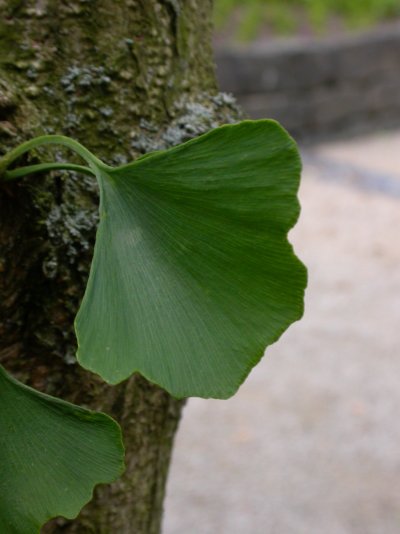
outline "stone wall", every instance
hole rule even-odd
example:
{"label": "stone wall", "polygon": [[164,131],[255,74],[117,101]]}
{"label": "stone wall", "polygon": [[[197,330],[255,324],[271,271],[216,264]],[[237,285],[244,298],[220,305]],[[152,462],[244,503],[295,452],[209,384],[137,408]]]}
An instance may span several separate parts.
{"label": "stone wall", "polygon": [[400,25],[390,28],[360,35],[326,40],[275,42],[254,45],[244,48],[216,49],[217,72],[222,90],[233,93],[247,113],[253,118],[271,117],[279,120],[297,139],[306,140],[344,134],[372,131],[382,128],[400,126]]}

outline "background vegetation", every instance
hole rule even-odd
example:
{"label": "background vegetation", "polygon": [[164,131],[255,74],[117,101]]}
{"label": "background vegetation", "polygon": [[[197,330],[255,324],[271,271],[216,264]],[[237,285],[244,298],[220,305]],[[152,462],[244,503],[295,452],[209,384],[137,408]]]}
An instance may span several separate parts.
{"label": "background vegetation", "polygon": [[266,34],[290,35],[295,34],[324,34],[328,32],[346,29],[357,29],[369,27],[375,24],[392,20],[400,16],[400,0],[238,0],[215,0],[214,17],[217,30],[223,32],[227,30],[239,41],[248,41]]}

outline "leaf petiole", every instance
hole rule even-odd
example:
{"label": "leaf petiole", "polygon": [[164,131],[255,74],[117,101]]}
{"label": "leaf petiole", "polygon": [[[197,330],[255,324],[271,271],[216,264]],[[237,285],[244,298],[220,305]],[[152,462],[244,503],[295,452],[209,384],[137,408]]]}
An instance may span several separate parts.
{"label": "leaf petiole", "polygon": [[[11,151],[0,159],[0,179],[9,180],[37,172],[59,169],[80,171],[89,174],[94,174],[94,169],[99,168],[106,170],[112,168],[104,163],[81,144],[73,139],[60,135],[43,135],[23,143]],[[17,170],[7,171],[7,169],[14,161],[27,152],[35,148],[50,144],[57,144],[65,146],[83,158],[88,164],[90,168],[82,166],[66,163],[58,163],[42,164],[23,167]]]}
{"label": "leaf petiole", "polygon": [[29,175],[41,172],[46,172],[54,170],[68,170],[78,172],[92,176],[95,176],[95,172],[91,168],[80,165],[67,163],[43,163],[45,164],[40,164],[21,167],[20,168],[5,172],[3,180],[5,181],[9,181]]}

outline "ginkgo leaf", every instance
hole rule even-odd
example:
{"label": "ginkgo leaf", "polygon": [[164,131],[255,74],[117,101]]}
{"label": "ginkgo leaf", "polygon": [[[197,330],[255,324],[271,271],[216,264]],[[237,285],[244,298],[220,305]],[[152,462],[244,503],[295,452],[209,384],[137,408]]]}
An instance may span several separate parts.
{"label": "ginkgo leaf", "polygon": [[124,453],[119,426],[109,417],[104,414],[93,412],[38,392],[16,381],[0,365],[0,532],[6,534],[37,534],[42,524],[54,516],[62,516],[72,520],[91,498],[94,485],[101,483],[108,483],[116,479],[123,471]]}
{"label": "ginkgo leaf", "polygon": [[93,164],[101,189],[100,220],[88,286],[76,320],[79,362],[111,383],[118,383],[136,371],[177,397],[193,396],[226,398],[233,394],[263,354],[266,346],[276,341],[285,329],[302,315],[306,272],[304,266],[295,256],[286,236],[300,214],[297,196],[301,165],[296,145],[283,128],[274,121],[260,120],[224,126],[174,148],[151,155],[119,168]]}

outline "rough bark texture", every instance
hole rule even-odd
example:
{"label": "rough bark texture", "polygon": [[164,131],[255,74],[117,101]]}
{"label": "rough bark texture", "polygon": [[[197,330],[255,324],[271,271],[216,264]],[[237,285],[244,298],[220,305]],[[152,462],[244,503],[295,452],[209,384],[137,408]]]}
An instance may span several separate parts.
{"label": "rough bark texture", "polygon": [[[62,133],[73,136],[110,164],[122,163],[148,151],[174,145],[224,122],[236,120],[237,112],[230,98],[217,93],[210,44],[211,0],[128,0],[117,2],[110,0],[0,0],[0,153],[5,152],[27,138],[44,133]],[[91,178],[72,174],[54,173],[24,179],[17,183],[0,184],[0,362],[18,378],[43,391],[113,415],[122,424],[127,452],[127,470],[121,480],[110,486],[98,488],[94,499],[73,523],[58,518],[44,528],[45,533],[154,534],[159,532],[165,484],[173,438],[183,404],[137,375],[116,387],[108,387],[99,378],[84,371],[74,362],[75,340],[72,323],[87,280],[97,220],[97,186]],[[41,151],[41,160],[65,157],[64,151]],[[29,161],[33,163],[39,154],[32,154]]]}

